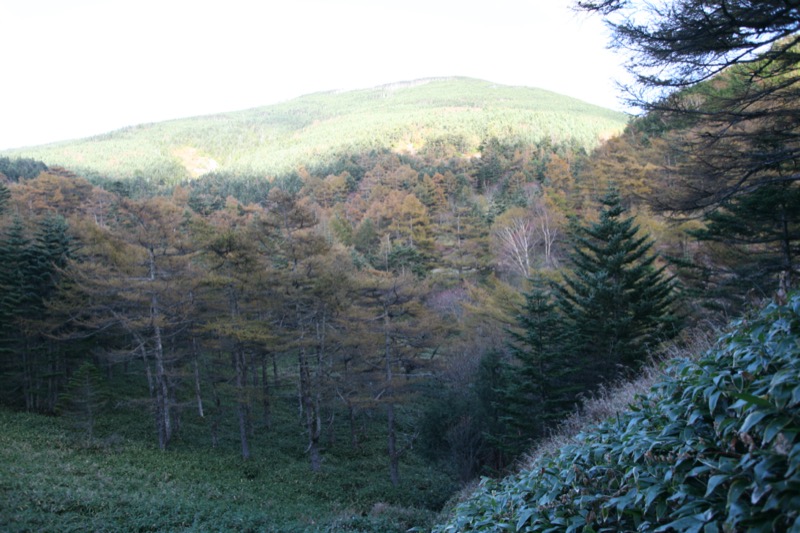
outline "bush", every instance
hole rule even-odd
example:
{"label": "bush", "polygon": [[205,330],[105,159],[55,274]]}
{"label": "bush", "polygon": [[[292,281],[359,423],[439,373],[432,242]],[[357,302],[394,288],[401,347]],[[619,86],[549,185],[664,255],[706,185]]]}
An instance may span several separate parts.
{"label": "bush", "polygon": [[770,304],[757,317],[737,321],[715,346],[699,359],[672,361],[663,380],[631,405],[629,410],[578,435],[574,444],[562,448],[557,454],[536,460],[526,471],[498,482],[484,481],[476,494],[456,508],[450,522],[433,529],[438,532],[499,530],[534,531],[556,530],[577,531],[783,531],[800,529],[800,357],[800,295],[793,295],[785,305]]}

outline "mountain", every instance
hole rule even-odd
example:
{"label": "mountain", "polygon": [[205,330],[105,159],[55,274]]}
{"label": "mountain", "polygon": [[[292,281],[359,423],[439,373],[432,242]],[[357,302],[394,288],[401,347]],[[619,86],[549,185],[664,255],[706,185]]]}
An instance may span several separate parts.
{"label": "mountain", "polygon": [[463,155],[477,152],[482,142],[494,138],[506,141],[538,142],[547,139],[556,143],[565,142],[590,150],[602,139],[621,131],[627,122],[627,115],[554,93],[534,88],[502,86],[487,81],[465,78],[437,78],[391,84],[364,90],[316,93],[279,104],[241,111],[134,126],[89,138],[3,152],[4,156],[33,158],[54,166],[66,167],[82,175],[118,179],[142,178],[163,183],[175,183],[210,173],[241,176],[280,176],[303,167],[311,169],[322,167],[344,155],[380,149],[415,151],[438,144],[447,144]]}

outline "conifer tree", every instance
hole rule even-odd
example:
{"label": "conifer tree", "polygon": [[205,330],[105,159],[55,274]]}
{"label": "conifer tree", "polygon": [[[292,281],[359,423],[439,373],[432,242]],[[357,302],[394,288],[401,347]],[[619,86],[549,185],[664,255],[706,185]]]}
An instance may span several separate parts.
{"label": "conifer tree", "polygon": [[62,216],[52,215],[41,220],[35,233],[32,247],[36,260],[34,276],[34,281],[37,285],[42,299],[50,298],[57,287],[60,276],[60,271],[66,267],[68,260],[72,254],[74,245],[68,231],[68,223]]}
{"label": "conifer tree", "polygon": [[540,277],[535,277],[531,280],[532,288],[525,296],[526,304],[517,318],[518,331],[510,331],[512,341],[509,347],[513,359],[505,368],[505,385],[501,391],[498,404],[508,429],[504,445],[514,455],[523,452],[531,440],[544,436],[548,428],[552,426],[568,412],[578,391],[569,378],[574,369],[569,359],[570,353],[565,349],[567,332],[563,326],[562,318],[556,307],[551,292]]}
{"label": "conifer tree", "polygon": [[11,198],[11,194],[6,184],[0,181],[0,216],[6,211],[6,208]]}
{"label": "conifer tree", "polygon": [[[800,181],[796,163],[800,150],[797,125],[800,121],[800,108],[797,104],[800,93],[800,57],[798,53],[800,16],[797,2],[786,0],[666,0],[660,3],[641,0],[578,0],[577,8],[603,15],[612,32],[612,47],[624,51],[628,57],[626,67],[635,82],[626,88],[630,103],[680,128],[690,126],[690,130],[674,137],[670,143],[679,152],[679,172],[670,172],[670,190],[653,198],[656,203],[671,209],[691,210],[712,208],[738,194],[746,194],[765,184]],[[675,187],[676,179],[687,179],[687,186]]]}
{"label": "conifer tree", "polygon": [[708,248],[714,255],[712,262],[706,262],[703,269],[710,271],[710,287],[706,285],[703,295],[735,300],[751,290],[760,295],[767,295],[775,290],[781,273],[789,274],[789,284],[795,281],[800,243],[800,188],[794,183],[778,183],[760,187],[750,193],[738,195],[721,204],[720,208],[707,215],[705,227],[690,233],[699,240],[716,244]]}
{"label": "conifer tree", "polygon": [[[390,481],[395,488],[400,484],[400,458],[411,448],[415,437],[403,435],[399,405],[406,402],[413,393],[419,372],[426,364],[425,358],[419,356],[424,352],[436,352],[436,346],[444,328],[439,320],[424,304],[423,297],[426,287],[410,275],[395,275],[382,272],[365,270],[354,282],[354,305],[350,310],[353,336],[361,346],[354,349],[355,353],[362,352],[365,359],[361,362],[364,370],[370,377],[366,392],[371,398],[370,404],[383,406],[386,414],[386,428]],[[405,436],[407,441],[404,445],[401,440]]]}
{"label": "conifer tree", "polygon": [[31,275],[33,260],[31,253],[30,239],[26,235],[22,220],[15,216],[10,226],[0,238],[0,324],[0,383],[3,393],[2,400],[11,404],[22,404],[28,410],[34,410],[33,385],[33,374],[30,349],[26,341],[26,329],[20,327],[20,321],[31,316],[37,311],[35,287]]}
{"label": "conifer tree", "polygon": [[111,398],[110,393],[97,367],[89,361],[85,361],[70,378],[65,391],[59,399],[59,412],[64,416],[73,420],[78,428],[82,429],[87,440],[91,441],[94,436],[94,430],[98,415],[106,409]]}
{"label": "conifer tree", "polygon": [[5,392],[0,399],[15,405],[24,398],[25,409],[31,410],[52,411],[56,400],[57,383],[63,372],[63,361],[59,361],[56,355],[58,351],[45,338],[45,331],[54,326],[49,323],[46,303],[56,295],[60,276],[59,271],[65,266],[71,250],[70,238],[67,233],[67,225],[63,218],[52,216],[40,221],[32,239],[21,218],[15,216],[10,226],[0,240],[0,256],[3,260],[0,266],[0,383]]}
{"label": "conifer tree", "polygon": [[626,217],[617,192],[612,190],[601,200],[603,207],[598,222],[576,228],[571,259],[573,266],[571,273],[565,274],[557,292],[558,305],[566,316],[574,352],[579,357],[580,381],[590,387],[599,380],[616,377],[626,368],[635,368],[644,361],[651,349],[677,333],[679,320],[675,310],[674,283],[665,276],[664,269],[655,267],[656,256],[650,253],[652,243],[646,235],[638,237],[639,229],[632,218]]}

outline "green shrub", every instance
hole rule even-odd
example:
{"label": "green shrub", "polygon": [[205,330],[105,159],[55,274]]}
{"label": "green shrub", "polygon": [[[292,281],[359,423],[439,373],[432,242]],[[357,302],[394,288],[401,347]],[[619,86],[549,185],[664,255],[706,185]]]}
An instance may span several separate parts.
{"label": "green shrub", "polygon": [[448,523],[433,529],[437,532],[464,531],[783,531],[800,529],[800,317],[800,295],[793,295],[786,305],[770,304],[757,317],[738,320],[711,350],[696,360],[675,360],[667,370],[664,380],[630,406],[630,410],[577,435],[575,444],[563,448],[556,455],[540,459],[518,475],[496,482],[485,480],[472,498],[459,505]]}

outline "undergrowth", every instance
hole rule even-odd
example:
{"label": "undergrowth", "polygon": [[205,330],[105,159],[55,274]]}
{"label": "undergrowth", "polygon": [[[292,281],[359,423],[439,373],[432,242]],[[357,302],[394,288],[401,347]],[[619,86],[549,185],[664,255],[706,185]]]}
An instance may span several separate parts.
{"label": "undergrowth", "polygon": [[[367,436],[360,450],[353,450],[344,442],[326,451],[322,473],[312,473],[297,441],[302,441],[302,431],[262,431],[262,436],[253,439],[254,456],[246,462],[238,456],[235,442],[222,442],[216,450],[201,438],[201,422],[185,414],[182,440],[166,451],[158,451],[140,418],[128,412],[109,413],[98,431],[98,437],[88,440],[74,431],[65,419],[0,410],[0,532],[147,531],[403,532],[414,526],[429,527],[442,504],[453,490],[453,481],[411,453],[401,467],[402,485],[395,489],[389,482],[382,435]],[[104,432],[103,428],[118,427],[115,433]]]}
{"label": "undergrowth", "polygon": [[628,409],[584,430],[569,443],[536,456],[521,473],[499,481],[484,480],[471,498],[456,506],[448,522],[434,528],[434,532],[473,531],[691,531],[800,531],[800,314],[800,295],[793,295],[785,305],[770,304],[757,316],[736,321],[714,346],[699,357],[676,359],[669,363],[663,378],[644,394],[638,395]]}

